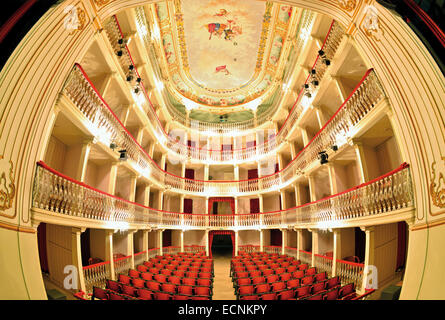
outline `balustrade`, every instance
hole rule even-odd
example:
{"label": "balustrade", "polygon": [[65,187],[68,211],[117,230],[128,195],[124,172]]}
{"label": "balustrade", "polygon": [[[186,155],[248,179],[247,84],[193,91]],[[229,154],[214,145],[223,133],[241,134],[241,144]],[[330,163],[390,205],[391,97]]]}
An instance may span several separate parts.
{"label": "balustrade", "polygon": [[297,225],[315,225],[328,228],[330,223],[392,212],[414,206],[412,187],[408,164],[403,164],[398,168],[378,178],[335,195],[297,207],[273,212],[246,214],[224,215],[189,214],[170,212],[154,209],[113,196],[70,178],[46,166],[43,162],[38,162],[33,191],[33,207],[61,215],[84,218],[106,222],[112,222],[130,224],[143,224],[161,228],[184,229],[194,228],[203,229],[208,227],[225,228],[256,229],[260,226],[273,228]]}
{"label": "balustrade", "polygon": [[110,262],[105,262],[96,264],[83,267],[83,271],[84,275],[86,291],[90,294],[93,290],[93,286],[98,287],[105,288],[106,282],[107,279],[111,279]]}
{"label": "balustrade", "polygon": [[131,268],[131,265],[132,255],[124,257],[115,259],[114,258],[115,277],[118,278],[118,275],[121,274],[128,274],[128,272]]}

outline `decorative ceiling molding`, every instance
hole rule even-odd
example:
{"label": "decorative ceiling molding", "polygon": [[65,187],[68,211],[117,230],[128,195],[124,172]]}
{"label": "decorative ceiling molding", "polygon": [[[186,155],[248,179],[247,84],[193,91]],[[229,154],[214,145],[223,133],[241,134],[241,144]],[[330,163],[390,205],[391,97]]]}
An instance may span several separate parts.
{"label": "decorative ceiling molding", "polygon": [[[157,26],[149,26],[153,29],[159,28],[163,64],[164,78],[168,79],[165,86],[177,99],[185,104],[192,103],[195,108],[211,111],[222,111],[220,107],[233,107],[237,110],[244,110],[252,107],[249,103],[259,104],[280,85],[282,64],[287,62],[287,57],[283,57],[284,47],[293,44],[287,40],[290,24],[297,16],[295,7],[268,2],[261,3],[253,1],[256,6],[262,6],[264,13],[251,14],[247,9],[251,4],[244,2],[245,10],[237,10],[235,14],[230,11],[230,5],[240,5],[230,0],[200,2],[195,6],[202,6],[196,17],[192,15],[198,10],[191,11],[189,0],[169,0],[153,4]],[[256,48],[256,63],[252,64],[249,59],[252,55],[250,51],[246,54],[243,49],[255,47],[255,35],[260,32],[254,32],[257,20],[251,17],[261,16],[260,34]],[[226,61],[230,57],[239,68],[233,68],[227,63],[216,61],[214,69],[208,67],[216,59]],[[218,84],[239,83],[233,87],[216,87]],[[249,62],[252,66],[252,74],[247,76],[248,72],[246,66]],[[204,21],[202,30],[192,28]],[[215,52],[215,48],[221,48],[221,54],[210,55]],[[238,61],[237,50],[239,55],[244,55],[244,61]],[[208,51],[210,56],[200,52],[200,47]],[[194,61],[189,61],[192,52]],[[241,41],[252,41],[247,45]],[[207,61],[201,62],[203,56]],[[199,79],[192,75],[198,75]],[[218,107],[213,109],[207,107]]]}

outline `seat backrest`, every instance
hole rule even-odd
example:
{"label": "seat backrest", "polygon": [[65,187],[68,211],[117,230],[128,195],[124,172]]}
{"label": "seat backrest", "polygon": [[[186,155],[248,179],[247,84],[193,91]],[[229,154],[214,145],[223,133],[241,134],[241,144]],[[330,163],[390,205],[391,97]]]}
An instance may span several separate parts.
{"label": "seat backrest", "polygon": [[168,269],[162,269],[160,273],[164,275],[167,275],[168,276],[172,274],[172,270]]}
{"label": "seat backrest", "polygon": [[265,283],[266,281],[265,277],[261,276],[256,277],[252,278],[252,284],[256,284]]}
{"label": "seat backrest", "polygon": [[136,267],[137,271],[141,272],[141,273],[149,271],[147,270],[149,269],[145,266],[143,265],[139,265]]}
{"label": "seat backrest", "polygon": [[267,282],[270,283],[277,282],[279,280],[279,276],[275,274],[267,276]]}
{"label": "seat backrest", "polygon": [[300,286],[300,279],[291,279],[287,281],[287,287],[290,288],[296,288]]}
{"label": "seat backrest", "polygon": [[262,270],[262,272],[264,276],[268,276],[274,274],[274,270],[272,269],[266,269]]}
{"label": "seat backrest", "polygon": [[118,279],[119,282],[123,284],[130,284],[131,280],[131,277],[128,276],[123,274],[119,274]]}
{"label": "seat backrest", "polygon": [[152,280],[153,278],[153,274],[149,272],[145,272],[141,273],[141,278],[145,280]]}
{"label": "seat backrest", "polygon": [[259,300],[259,296],[257,295],[244,295],[246,296],[242,296],[241,295],[240,300]]}
{"label": "seat backrest", "polygon": [[169,283],[165,283],[161,285],[161,290],[168,293],[176,293],[176,285]]}
{"label": "seat backrest", "polygon": [[305,272],[306,275],[315,275],[316,273],[316,267],[310,267],[312,268],[308,268]]}
{"label": "seat backrest", "polygon": [[277,300],[277,296],[276,293],[268,293],[266,294],[262,294],[261,296],[261,300]]}
{"label": "seat backrest", "polygon": [[193,286],[183,285],[177,287],[178,293],[188,295],[192,295],[193,293]]}
{"label": "seat backrest", "polygon": [[145,280],[138,278],[133,278],[132,281],[131,280],[133,286],[137,288],[144,288],[145,286]]}
{"label": "seat backrest", "polygon": [[327,279],[327,275],[326,272],[320,272],[322,273],[315,274],[315,280],[318,281],[322,281]]}
{"label": "seat backrest", "polygon": [[118,293],[121,292],[121,284],[118,282],[113,280],[107,279],[106,282],[106,288],[113,291],[118,292]]}
{"label": "seat backrest", "polygon": [[109,294],[108,290],[93,286],[93,289],[92,300],[96,299],[107,300],[109,299]]}
{"label": "seat backrest", "polygon": [[197,278],[198,276],[198,272],[192,272],[188,271],[190,272],[186,272],[186,276],[189,278]]}
{"label": "seat backrest", "polygon": [[128,275],[133,278],[139,278],[140,276],[140,272],[134,269],[130,269]]}
{"label": "seat backrest", "polygon": [[189,300],[192,298],[188,295],[182,294],[175,294],[177,295],[173,295],[173,300]]}
{"label": "seat backrest", "polygon": [[251,278],[241,278],[237,279],[237,285],[239,286],[243,285],[247,285],[251,284]]}
{"label": "seat backrest", "polygon": [[125,300],[125,296],[124,298],[122,295],[112,292],[110,292],[109,295],[109,300]]}
{"label": "seat backrest", "polygon": [[136,296],[136,292],[137,290],[136,288],[130,285],[123,285],[122,288],[122,294],[128,295],[131,296]]}
{"label": "seat backrest", "polygon": [[296,289],[296,296],[297,298],[305,296],[310,294],[310,290],[311,286],[301,286],[297,288]]}
{"label": "seat backrest", "polygon": [[312,294],[318,293],[319,292],[325,289],[326,285],[326,283],[324,282],[318,282],[313,284],[311,290]]}
{"label": "seat backrest", "polygon": [[265,283],[261,284],[256,285],[256,293],[263,293],[272,291],[269,289],[271,289],[269,284]]}
{"label": "seat backrest", "polygon": [[313,276],[305,276],[307,277],[303,277],[301,281],[302,281],[302,285],[307,285],[312,284],[314,279]]}
{"label": "seat backrest", "polygon": [[173,275],[183,278],[182,277],[186,276],[185,275],[185,271],[181,270],[175,270],[174,272],[173,270]]}
{"label": "seat backrest", "polygon": [[177,276],[171,276],[169,277],[168,278],[168,282],[172,284],[181,284],[181,278]]}
{"label": "seat backrest", "polygon": [[139,298],[139,299],[146,300],[153,300],[153,294],[150,290],[141,288],[137,289],[137,294]]}
{"label": "seat backrest", "polygon": [[196,284],[199,286],[209,286],[209,288],[212,284],[212,281],[209,279],[203,279],[200,278],[196,279]]}
{"label": "seat backrest", "polygon": [[235,274],[235,278],[242,278],[249,277],[249,272],[236,272]]}
{"label": "seat backrest", "polygon": [[212,274],[209,272],[202,272],[200,273],[199,274],[199,278],[211,279],[212,278]]}
{"label": "seat backrest", "polygon": [[195,286],[194,289],[194,291],[196,295],[200,295],[209,296],[210,294],[210,288],[205,286]]}
{"label": "seat backrest", "polygon": [[333,288],[335,289],[329,290],[329,291],[325,293],[325,300],[337,300],[338,298],[339,289],[337,288]]}
{"label": "seat backrest", "polygon": [[146,287],[151,290],[154,291],[159,291],[160,289],[160,283],[159,283],[155,281],[146,281]]}
{"label": "seat backrest", "polygon": [[275,271],[276,274],[281,274],[287,271],[286,270],[284,267],[278,267],[280,268],[276,268]]}
{"label": "seat backrest", "polygon": [[154,295],[154,299],[157,300],[171,300],[171,295],[167,293],[161,292],[155,292]]}
{"label": "seat backrest", "polygon": [[249,272],[250,276],[250,277],[254,278],[252,277],[257,277],[262,275],[262,272],[260,270],[257,270]]}
{"label": "seat backrest", "polygon": [[355,287],[354,283],[349,283],[342,287],[341,288],[339,292],[339,297],[341,298],[351,293],[355,292]]}
{"label": "seat backrest", "polygon": [[254,286],[250,285],[243,285],[238,288],[238,294],[241,295],[248,295],[253,294],[255,290]]}
{"label": "seat backrest", "polygon": [[308,269],[309,265],[308,267],[308,264],[300,264],[298,267],[299,270],[304,270]]}
{"label": "seat backrest", "polygon": [[272,283],[273,291],[280,291],[286,289],[286,283],[283,281],[279,281],[281,282],[276,282]]}
{"label": "seat backrest", "polygon": [[295,297],[295,293],[294,290],[285,290],[283,291],[282,291],[278,294],[279,300],[286,300],[293,299]]}
{"label": "seat backrest", "polygon": [[335,277],[330,278],[326,281],[327,285],[327,289],[330,289],[335,287],[339,285],[340,283],[339,277],[337,276]]}
{"label": "seat backrest", "polygon": [[323,300],[323,294],[321,293],[317,293],[319,294],[315,294],[310,296],[305,299],[307,300]]}
{"label": "seat backrest", "polygon": [[304,276],[304,271],[302,270],[298,270],[292,273],[293,278],[303,278]]}
{"label": "seat backrest", "polygon": [[194,286],[196,283],[196,279],[194,278],[184,278],[182,279],[182,283],[183,285],[187,285]]}

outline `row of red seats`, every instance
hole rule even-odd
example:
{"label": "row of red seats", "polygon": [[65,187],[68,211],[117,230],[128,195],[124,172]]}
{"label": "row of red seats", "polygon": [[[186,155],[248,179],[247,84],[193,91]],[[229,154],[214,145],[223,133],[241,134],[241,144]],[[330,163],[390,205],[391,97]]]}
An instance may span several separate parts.
{"label": "row of red seats", "polygon": [[280,275],[275,274],[267,276],[242,277],[238,278],[233,278],[234,286],[235,288],[242,285],[248,285],[252,284],[253,285],[264,283],[286,282],[290,281],[292,284],[298,283],[298,287],[300,284],[305,285],[309,285],[318,282],[326,280],[327,276],[326,272],[322,272],[315,275],[310,275],[300,278],[292,277],[292,274],[288,273],[284,273]]}
{"label": "row of red seats", "polygon": [[151,282],[156,282],[160,284],[165,283],[191,285],[209,286],[213,286],[213,276],[210,274],[206,274],[202,277],[182,277],[173,275],[167,276],[160,274],[153,275],[150,273],[141,273],[141,277],[133,277],[121,274],[118,275],[119,282],[126,284],[130,284],[136,283],[140,285],[143,283],[140,281]]}
{"label": "row of red seats", "polygon": [[144,265],[141,265],[137,266],[137,271],[141,272],[162,273],[166,273],[170,274],[174,271],[184,271],[209,272],[213,272],[213,265],[209,264],[204,264],[198,267],[193,266],[181,265],[165,265],[161,266],[157,265],[156,267],[147,267],[144,261]]}
{"label": "row of red seats", "polygon": [[160,282],[166,282],[158,279],[165,279],[171,276],[175,276],[183,278],[185,277],[190,278],[205,278],[209,279],[213,278],[213,269],[202,269],[202,271],[191,271],[177,270],[173,271],[166,269],[162,269],[157,271],[150,269],[150,272],[140,272],[136,270],[132,269],[129,272],[129,276],[133,278],[141,278],[146,280],[150,280],[154,279]]}
{"label": "row of red seats", "polygon": [[242,275],[248,273],[248,274],[268,276],[269,275],[275,274],[290,273],[300,275],[296,277],[301,277],[305,275],[313,275],[316,273],[316,269],[313,267],[309,269],[307,264],[299,266],[303,268],[299,268],[296,266],[290,266],[286,268],[282,267],[276,268],[272,268],[268,266],[259,266],[259,268],[251,268],[235,267],[232,272],[233,275],[240,274]]}

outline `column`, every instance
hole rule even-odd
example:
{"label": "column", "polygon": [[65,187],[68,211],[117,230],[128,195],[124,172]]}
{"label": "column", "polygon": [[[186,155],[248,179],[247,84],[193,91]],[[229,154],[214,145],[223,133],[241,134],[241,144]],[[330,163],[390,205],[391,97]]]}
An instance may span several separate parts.
{"label": "column", "polygon": [[129,201],[134,202],[135,202],[136,194],[137,176],[138,175],[133,174],[130,176],[129,191]]}
{"label": "column", "polygon": [[288,230],[286,229],[281,229],[282,233],[282,255],[284,255],[286,249],[285,249],[287,245],[288,235]]}
{"label": "column", "polygon": [[149,260],[148,247],[148,230],[142,230],[142,251],[145,251],[145,261],[147,261]]}
{"label": "column", "polygon": [[209,239],[209,231],[207,228],[205,231],[205,244],[206,256],[210,256]]}
{"label": "column", "polygon": [[328,167],[329,179],[330,183],[330,187],[331,195],[337,194],[339,191],[338,192],[338,187],[335,170],[335,165],[331,162],[330,161],[327,165]]}
{"label": "column", "polygon": [[360,179],[361,179],[360,183],[364,183],[368,181],[369,181],[369,176],[368,169],[365,158],[366,159],[362,142],[359,141],[355,139],[353,141],[352,139],[352,144],[355,150],[357,158],[360,175]]}
{"label": "column", "polygon": [[328,119],[323,111],[320,106],[314,106],[314,108],[315,108],[318,121],[320,129],[325,125],[328,120]]}
{"label": "column", "polygon": [[130,265],[131,269],[133,269],[135,268],[134,259],[134,233],[137,231],[135,230],[128,230],[127,235],[127,255],[131,255],[131,261]]}
{"label": "column", "polygon": [[137,142],[141,145],[142,145],[143,135],[144,131],[144,127],[138,127],[136,133],[136,137],[135,137]]}
{"label": "column", "polygon": [[332,273],[332,277],[335,277],[337,274],[337,260],[341,259],[341,230],[339,229],[334,229],[333,232],[333,256]]}
{"label": "column", "polygon": [[302,250],[303,246],[303,233],[301,229],[297,229],[295,230],[297,233],[297,260],[300,260],[300,251]]}
{"label": "column", "polygon": [[114,162],[113,162],[110,170],[108,186],[108,193],[112,195],[116,194],[115,193],[116,183],[118,167],[121,163],[122,162],[116,161]]}
{"label": "column", "polygon": [[264,206],[263,195],[261,194],[259,194],[259,211],[261,214],[259,215],[260,219],[259,218],[260,224],[261,225],[263,225],[264,215],[262,214],[264,211]]}
{"label": "column", "polygon": [[309,230],[312,234],[312,258],[311,265],[312,267],[315,266],[315,254],[318,254],[318,233],[316,229],[309,229]]}
{"label": "column", "polygon": [[110,274],[111,280],[116,280],[115,272],[114,268],[113,249],[113,236],[114,230],[105,230],[105,254],[106,260],[110,262]]}
{"label": "column", "polygon": [[130,105],[123,105],[122,108],[122,112],[121,110],[120,116],[119,118],[123,125],[126,126],[128,121],[129,113],[130,115],[130,110],[132,106]]}
{"label": "column", "polygon": [[163,231],[164,230],[160,229],[158,231],[158,241],[159,255],[163,255]]}
{"label": "column", "polygon": [[148,207],[149,206],[150,198],[150,191],[151,187],[150,185],[146,185],[144,191],[144,201],[143,205]]}
{"label": "column", "polygon": [[76,267],[78,276],[78,280],[77,287],[80,291],[86,292],[86,289],[84,276],[82,263],[81,240],[81,234],[87,229],[83,228],[71,228],[72,250],[72,264]]}
{"label": "column", "polygon": [[297,206],[302,205],[302,202],[300,190],[300,184],[298,183],[297,182],[294,186],[295,195],[296,205]]}
{"label": "column", "polygon": [[308,178],[309,185],[310,195],[311,202],[313,202],[317,200],[316,198],[315,185],[315,179],[314,175],[309,175]]}
{"label": "column", "polygon": [[264,233],[263,229],[260,229],[259,234],[260,232],[260,252],[264,252]]}
{"label": "column", "polygon": [[366,237],[365,252],[365,258],[364,265],[362,287],[358,289],[360,293],[364,293],[367,286],[370,287],[377,287],[378,283],[373,283],[377,281],[377,277],[376,270],[374,270],[375,266],[375,241],[374,237],[375,237],[374,227],[360,227],[361,230],[365,232]]}
{"label": "column", "polygon": [[235,231],[235,256],[239,255],[238,254],[239,240],[239,236],[238,231]]}
{"label": "column", "polygon": [[103,97],[107,94],[107,90],[108,90],[111,83],[111,82],[116,75],[117,74],[116,72],[112,72],[112,73],[107,74],[104,76],[104,80],[97,88],[102,97]]}
{"label": "column", "polygon": [[181,230],[180,233],[180,252],[184,252],[184,230]]}
{"label": "column", "polygon": [[75,176],[74,178],[82,182],[85,182],[85,177],[87,166],[90,151],[91,147],[95,142],[95,141],[94,137],[93,139],[87,139],[83,141],[80,150],[80,156],[79,161],[77,165]]}

